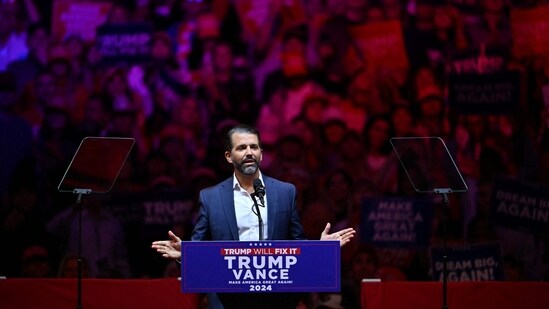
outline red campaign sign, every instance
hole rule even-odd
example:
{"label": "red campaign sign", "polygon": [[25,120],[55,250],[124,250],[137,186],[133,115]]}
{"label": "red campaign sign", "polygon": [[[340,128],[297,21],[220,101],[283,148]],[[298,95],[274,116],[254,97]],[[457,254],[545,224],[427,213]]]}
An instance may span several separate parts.
{"label": "red campaign sign", "polygon": [[525,57],[537,55],[543,55],[549,53],[549,36],[547,35],[549,28],[549,22],[547,18],[549,15],[549,5],[545,5],[530,9],[513,9],[511,12],[511,27],[513,39],[513,54],[517,57]]}
{"label": "red campaign sign", "polygon": [[357,44],[359,50],[369,66],[377,67],[400,68],[407,68],[409,64],[406,52],[405,47],[401,24],[399,21],[386,21],[382,22],[378,22],[357,26],[351,27],[350,31]]}

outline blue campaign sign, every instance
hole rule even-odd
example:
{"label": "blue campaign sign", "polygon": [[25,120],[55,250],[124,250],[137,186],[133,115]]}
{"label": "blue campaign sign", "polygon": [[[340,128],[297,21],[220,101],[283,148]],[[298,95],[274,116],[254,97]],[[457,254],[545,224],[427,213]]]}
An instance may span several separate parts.
{"label": "blue campaign sign", "polygon": [[442,281],[443,269],[443,256],[447,255],[447,274],[448,281],[504,281],[504,266],[501,245],[497,243],[480,244],[449,246],[446,251],[441,247],[432,247],[430,251],[431,255],[431,263],[433,279]]}
{"label": "blue campaign sign", "polygon": [[152,29],[150,25],[146,23],[125,23],[121,24],[105,24],[97,28],[96,45],[97,49],[102,56],[101,61],[105,65],[128,64],[132,64],[148,62],[151,58],[152,38]]}
{"label": "blue campaign sign", "polygon": [[490,221],[495,225],[526,232],[534,234],[549,235],[549,192],[546,186],[514,179],[506,178],[500,178],[495,180],[493,187],[491,196],[490,215]]}
{"label": "blue campaign sign", "polygon": [[449,89],[449,104],[458,111],[464,113],[490,113],[497,114],[510,112],[517,108],[520,102],[520,74],[517,72],[501,72],[490,74],[450,74],[448,79]]}
{"label": "blue campaign sign", "polygon": [[361,237],[363,241],[374,244],[381,248],[413,248],[424,247],[428,245],[430,236],[433,216],[433,206],[430,200],[424,200],[401,198],[368,198],[363,201],[361,224]]}
{"label": "blue campaign sign", "polygon": [[221,292],[225,293],[274,292],[340,292],[340,246],[338,241],[208,241],[198,242],[184,241],[182,245],[182,253],[181,276],[182,292],[189,293],[202,293]]}

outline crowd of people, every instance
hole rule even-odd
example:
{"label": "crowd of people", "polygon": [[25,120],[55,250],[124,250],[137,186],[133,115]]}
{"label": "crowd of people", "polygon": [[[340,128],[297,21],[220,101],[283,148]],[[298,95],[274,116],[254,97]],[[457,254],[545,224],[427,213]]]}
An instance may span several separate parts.
{"label": "crowd of people", "polygon": [[[133,137],[136,143],[110,195],[87,198],[83,216],[85,272],[90,277],[151,277],[177,274],[176,266],[157,259],[152,263],[166,268],[161,271],[133,260],[141,257],[128,255],[127,242],[141,243],[128,234],[128,228],[106,205],[113,194],[186,190],[196,201],[198,190],[231,176],[232,168],[225,160],[220,135],[236,123],[247,123],[260,129],[263,154],[261,169],[265,174],[295,184],[300,215],[308,238],[317,239],[328,221],[334,229],[350,226],[360,231],[361,207],[365,198],[394,197],[417,198],[389,142],[390,137],[437,136],[446,141],[469,189],[466,193],[451,195],[447,237],[452,244],[501,242],[508,280],[547,280],[549,276],[549,240],[546,236],[497,227],[489,219],[490,197],[495,178],[504,177],[549,186],[549,157],[548,112],[549,54],[515,55],[511,10],[542,8],[548,1],[477,0],[447,1],[425,0],[295,0],[291,1],[169,0],[101,1],[110,4],[104,24],[146,23],[152,30],[149,61],[138,63],[105,64],[95,43],[74,33],[58,39],[52,32],[54,1],[5,0],[0,3],[0,177],[0,238],[6,250],[0,259],[0,274],[10,277],[74,276],[76,212],[71,196],[57,192],[57,186],[83,136]],[[343,279],[347,293],[358,294],[362,277],[378,277],[387,280],[431,280],[428,249],[419,247],[395,263],[397,253],[361,241],[360,235],[342,250]],[[518,101],[509,111],[464,113],[450,104],[449,77],[453,74],[500,74],[515,73],[520,77]],[[391,21],[399,23],[407,64],[393,66],[368,62],[356,37],[357,28]],[[441,244],[439,211],[434,216],[430,245]],[[254,25],[244,12],[260,2]],[[183,237],[190,237],[189,226],[175,226]],[[196,213],[189,214],[190,229]]]}

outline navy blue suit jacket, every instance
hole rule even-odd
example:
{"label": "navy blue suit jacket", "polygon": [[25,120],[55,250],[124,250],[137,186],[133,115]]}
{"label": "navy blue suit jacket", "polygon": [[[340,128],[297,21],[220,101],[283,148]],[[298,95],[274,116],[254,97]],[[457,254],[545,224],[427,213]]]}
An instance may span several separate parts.
{"label": "navy blue suit jacket", "polygon": [[[199,214],[190,240],[197,241],[239,241],[239,235],[234,204],[233,177],[232,177],[214,186],[202,190],[199,195]],[[296,190],[294,185],[262,175],[266,191],[268,218],[268,240],[299,240],[306,238],[296,209]],[[237,293],[213,294],[208,294],[209,308],[222,309],[251,309],[259,308],[274,309],[295,308],[298,301],[298,296],[291,293],[273,293],[243,294]]]}
{"label": "navy blue suit jacket", "polygon": [[[191,239],[195,241],[211,240],[222,241],[239,240],[239,237],[234,204],[233,177],[230,178],[214,186],[201,190],[199,197],[199,213]],[[271,178],[263,175],[263,179],[265,187],[267,200],[268,222],[267,232],[268,240],[298,240],[305,239],[304,231],[299,218],[296,206],[296,190],[294,185]]]}

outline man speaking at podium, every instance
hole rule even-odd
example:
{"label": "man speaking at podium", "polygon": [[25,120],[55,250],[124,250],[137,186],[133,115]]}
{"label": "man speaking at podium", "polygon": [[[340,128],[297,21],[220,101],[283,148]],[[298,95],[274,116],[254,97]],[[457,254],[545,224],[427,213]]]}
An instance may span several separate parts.
{"label": "man speaking at podium", "polygon": [[[212,187],[204,189],[199,193],[199,214],[191,237],[192,241],[222,241],[293,240],[304,240],[305,236],[296,208],[296,190],[294,185],[268,177],[260,172],[259,167],[262,160],[262,150],[260,142],[260,135],[257,129],[246,125],[236,125],[228,131],[225,137],[225,158],[235,169],[232,177]],[[208,295],[209,308],[274,308],[278,309],[295,308],[298,301],[298,295],[289,293],[225,293]],[[164,257],[180,260],[181,239],[169,231],[170,240],[154,241],[151,247]],[[349,242],[355,233],[355,229],[349,228],[330,234],[330,223],[328,223],[321,235],[320,240],[339,240],[341,247]]]}

